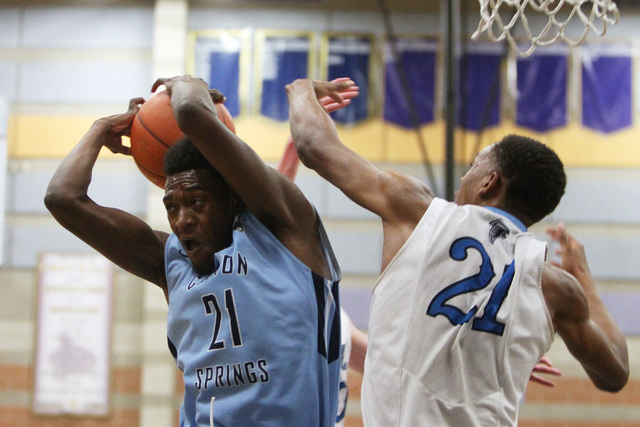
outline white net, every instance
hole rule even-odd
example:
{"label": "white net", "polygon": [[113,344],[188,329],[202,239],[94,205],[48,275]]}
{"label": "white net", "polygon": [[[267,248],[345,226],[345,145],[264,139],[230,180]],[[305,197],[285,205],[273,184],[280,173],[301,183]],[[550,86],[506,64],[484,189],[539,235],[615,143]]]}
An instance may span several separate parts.
{"label": "white net", "polygon": [[[560,40],[574,46],[582,44],[591,30],[599,36],[605,35],[608,24],[614,25],[618,22],[619,14],[616,3],[611,0],[479,0],[480,6],[480,22],[478,28],[472,36],[474,40],[478,39],[481,33],[486,32],[488,37],[494,41],[506,40],[524,56],[530,55],[537,46],[543,46],[552,44]],[[526,50],[520,50],[514,37],[515,27],[519,21],[524,31],[524,35],[530,42],[530,47]],[[534,30],[525,13],[533,13],[547,19],[546,24],[540,25],[541,29]],[[572,21],[580,26],[581,34],[574,37],[567,34],[569,25]]]}

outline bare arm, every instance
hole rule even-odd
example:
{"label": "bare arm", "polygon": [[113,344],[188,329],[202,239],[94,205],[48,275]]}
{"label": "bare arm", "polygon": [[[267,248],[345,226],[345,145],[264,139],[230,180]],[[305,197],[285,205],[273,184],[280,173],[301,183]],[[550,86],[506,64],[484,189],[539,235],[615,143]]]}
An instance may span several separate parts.
{"label": "bare arm", "polygon": [[554,322],[558,333],[563,339],[572,355],[579,361],[595,385],[600,389],[613,392],[621,390],[628,381],[629,373],[628,351],[625,338],[598,295],[589,270],[583,246],[566,232],[565,225],[561,224],[557,227],[550,227],[546,231],[561,244],[562,269],[547,265],[543,273],[543,289],[548,306],[553,313]]}
{"label": "bare arm", "polygon": [[368,341],[368,336],[351,323],[351,350],[349,362],[349,367],[362,375],[364,372],[364,364]]}
{"label": "bare arm", "polygon": [[163,250],[167,235],[161,232],[155,232],[143,221],[135,216],[120,210],[98,205],[87,195],[93,169],[101,148],[105,146],[117,153],[130,154],[129,148],[123,145],[121,137],[129,134],[131,123],[143,98],[137,98],[130,101],[129,109],[126,113],[103,118],[96,121],[88,132],[59,166],[49,184],[45,198],[45,205],[60,224],[120,267],[136,275],[161,287],[166,294],[166,280],[164,274],[164,257]]}
{"label": "bare arm", "polygon": [[287,86],[290,108],[291,131],[298,153],[303,164],[312,169],[338,188],[354,202],[382,218],[385,236],[385,244],[383,256],[383,268],[398,250],[423,215],[433,198],[427,186],[416,179],[403,174],[382,171],[343,144],[338,137],[336,126],[317,100],[328,95],[340,103],[341,92],[349,91],[354,82],[346,81],[337,83],[315,82],[308,80],[297,80]]}
{"label": "bare arm", "polygon": [[[177,121],[181,129],[193,142],[200,151],[221,174],[232,189],[257,218],[295,255],[313,270],[327,277],[328,268],[321,250],[317,230],[318,219],[312,206],[297,186],[283,175],[263,162],[254,150],[232,132],[219,120],[206,84],[201,80],[186,75],[169,79],[158,79],[154,85],[153,90],[164,84],[171,96],[171,104]],[[315,246],[308,243],[316,242]]]}
{"label": "bare arm", "polygon": [[[277,169],[291,180],[294,180],[297,173],[300,161],[293,141],[293,138],[290,136],[287,141],[283,154],[278,165]],[[349,105],[351,99],[358,95],[358,91],[348,91],[350,92],[342,93],[342,102],[335,102],[332,98],[327,96],[319,100],[327,114]],[[340,78],[332,81],[336,83],[347,81],[349,80],[345,78]]]}

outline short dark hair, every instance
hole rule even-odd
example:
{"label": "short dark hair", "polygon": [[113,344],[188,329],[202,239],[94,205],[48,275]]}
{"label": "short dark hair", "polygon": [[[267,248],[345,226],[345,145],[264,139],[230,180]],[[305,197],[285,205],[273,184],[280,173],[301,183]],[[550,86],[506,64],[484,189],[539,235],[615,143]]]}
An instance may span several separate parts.
{"label": "short dark hair", "polygon": [[526,222],[536,223],[555,210],[565,192],[566,184],[566,177],[563,164],[559,157],[551,148],[536,140],[528,137],[513,134],[505,137],[494,145],[492,152],[500,175],[506,182],[507,188],[504,202],[506,207]]}
{"label": "short dark hair", "polygon": [[185,137],[171,146],[165,154],[164,159],[163,170],[167,176],[172,175],[189,170],[205,170],[210,174],[214,183],[219,183],[225,188],[231,191],[228,185],[222,176],[214,166],[206,159],[189,138]]}

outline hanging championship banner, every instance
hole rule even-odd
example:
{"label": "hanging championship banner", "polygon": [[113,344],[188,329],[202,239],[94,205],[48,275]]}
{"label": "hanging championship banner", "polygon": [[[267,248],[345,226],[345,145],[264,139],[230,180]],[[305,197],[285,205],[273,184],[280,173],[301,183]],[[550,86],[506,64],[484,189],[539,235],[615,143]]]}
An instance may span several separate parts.
{"label": "hanging championship banner", "polygon": [[586,43],[581,47],[582,75],[582,122],[583,126],[605,133],[611,133],[631,126],[633,121],[632,116],[632,101],[633,87],[632,83],[633,69],[633,47],[631,43]]}
{"label": "hanging championship banner", "polygon": [[248,74],[250,67],[248,63],[250,54],[250,36],[248,31],[240,30],[222,31],[194,31],[189,34],[190,49],[191,53],[188,65],[188,73],[201,78],[207,82],[210,88],[216,89],[223,93],[227,98],[225,105],[234,118],[246,110],[243,101],[246,105],[249,81]]}
{"label": "hanging championship banner", "polygon": [[106,416],[109,411],[111,304],[113,265],[101,255],[84,254],[46,253],[40,257],[39,266],[36,353],[33,406],[34,413],[43,415]]}
{"label": "hanging championship banner", "polygon": [[387,41],[385,48],[385,86],[384,117],[385,121],[407,128],[423,125],[434,121],[436,77],[436,63],[437,41],[424,38],[402,38],[394,41]]}
{"label": "hanging championship banner", "polygon": [[501,65],[504,53],[502,45],[483,43],[469,43],[466,50],[459,61],[460,83],[460,101],[457,107],[458,116],[457,124],[466,130],[481,131],[485,128],[498,125],[500,121],[501,89]]}
{"label": "hanging championship banner", "polygon": [[255,62],[257,71],[256,78],[257,101],[259,113],[264,116],[281,122],[289,120],[289,106],[285,86],[296,79],[311,78],[315,59],[315,40],[312,33],[304,32],[272,31],[259,30],[256,33],[256,57]]}
{"label": "hanging championship banner", "polygon": [[359,96],[351,101],[350,107],[337,110],[331,114],[336,122],[344,124],[353,124],[368,119],[370,115],[370,107],[371,97],[370,93],[373,57],[375,50],[374,38],[370,36],[354,35],[327,35],[324,44],[324,56],[323,61],[326,65],[327,81],[342,77],[349,77],[360,87]]}
{"label": "hanging championship banner", "polygon": [[527,57],[518,56],[517,61],[517,108],[516,123],[520,126],[529,128],[539,132],[543,132],[566,126],[568,119],[568,48],[563,45],[556,45],[537,50]]}

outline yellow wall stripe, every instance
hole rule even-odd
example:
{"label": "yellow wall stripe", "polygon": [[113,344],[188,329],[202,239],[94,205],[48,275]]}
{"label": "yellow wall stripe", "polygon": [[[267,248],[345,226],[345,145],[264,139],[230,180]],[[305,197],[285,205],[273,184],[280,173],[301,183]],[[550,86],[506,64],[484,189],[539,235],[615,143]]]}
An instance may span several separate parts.
{"label": "yellow wall stripe", "polygon": [[[458,161],[464,163],[470,162],[479,150],[509,133],[520,133],[539,139],[556,150],[567,166],[584,167],[640,167],[640,126],[607,135],[574,125],[540,135],[506,121],[502,126],[486,130],[479,139],[476,133],[459,131],[457,152],[459,156]],[[10,117],[8,139],[9,155],[14,158],[63,158],[88,130],[97,117],[87,116],[14,115]],[[416,133],[376,120],[370,120],[363,124],[351,127],[339,126],[340,137],[350,147],[373,162],[422,163],[422,157]],[[278,161],[289,133],[288,123],[278,123],[262,117],[245,117],[237,120],[236,125],[239,136],[249,143],[266,161]],[[433,164],[441,164],[444,160],[445,151],[444,147],[445,131],[444,123],[440,121],[423,127],[421,131],[429,159]]]}

